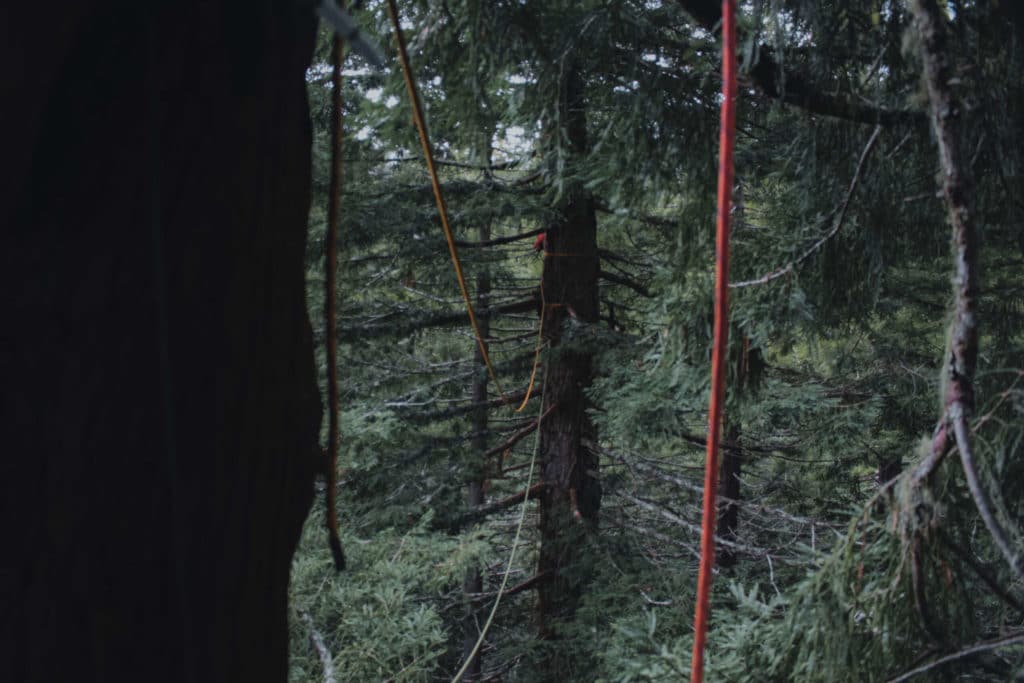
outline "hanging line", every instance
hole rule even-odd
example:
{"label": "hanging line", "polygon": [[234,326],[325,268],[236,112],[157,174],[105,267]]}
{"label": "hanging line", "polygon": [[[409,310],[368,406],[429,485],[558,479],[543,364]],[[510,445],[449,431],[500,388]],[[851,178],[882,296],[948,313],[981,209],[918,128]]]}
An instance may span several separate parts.
{"label": "hanging line", "polygon": [[704,652],[710,607],[710,593],[715,555],[716,496],[718,480],[718,459],[725,394],[728,316],[729,225],[733,179],[735,128],[735,102],[737,90],[736,52],[735,0],[722,0],[722,67],[723,89],[722,93],[717,215],[716,250],[715,310],[713,342],[711,392],[708,423],[706,463],[704,485],[701,551],[694,625],[694,639],[691,674],[691,683],[702,683],[704,670]]}
{"label": "hanging line", "polygon": [[539,293],[541,301],[541,312],[539,318],[537,340],[534,355],[533,363],[527,390],[521,403],[515,410],[516,414],[523,412],[531,398],[541,354],[543,343],[543,338],[544,320],[548,306],[544,292],[543,275],[539,287]]}
{"label": "hanging line", "polygon": [[337,462],[340,438],[338,385],[337,380],[337,339],[336,300],[337,242],[340,196],[342,188],[342,84],[341,65],[343,58],[343,39],[337,32],[333,38],[331,58],[332,65],[331,80],[332,85],[331,102],[331,163],[329,185],[327,231],[325,243],[326,259],[324,315],[326,327],[327,384],[329,420],[326,483],[326,521],[329,544],[337,571],[342,571],[346,564],[338,530],[337,507]]}
{"label": "hanging line", "polygon": [[[535,441],[529,467],[528,474],[516,530],[506,567],[492,607],[473,648],[463,664],[453,678],[451,683],[459,683],[476,657],[492,624],[509,579],[514,559],[520,543],[525,516],[530,499],[530,491],[532,486],[535,468],[541,445],[541,424],[545,416],[544,401],[540,400],[540,407],[536,421]],[[546,388],[547,376],[547,366],[542,384],[542,394]]]}
{"label": "hanging line", "polygon": [[432,187],[452,262],[471,325],[480,351],[490,377],[504,405],[510,405],[510,400],[505,394],[497,377],[489,356],[487,347],[480,330],[461,266],[434,159],[421,103],[411,70],[404,34],[401,28],[396,0],[388,0],[388,5],[398,47],[400,60],[407,91],[412,105],[414,122],[417,128],[431,180]]}

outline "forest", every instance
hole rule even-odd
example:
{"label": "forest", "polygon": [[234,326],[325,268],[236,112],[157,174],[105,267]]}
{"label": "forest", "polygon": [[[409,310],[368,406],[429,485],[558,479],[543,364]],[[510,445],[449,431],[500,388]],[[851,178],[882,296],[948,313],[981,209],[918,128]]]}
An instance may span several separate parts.
{"label": "forest", "polygon": [[[488,356],[485,362],[459,292],[398,59],[386,3],[367,2],[355,13],[365,33],[380,41],[390,66],[379,72],[353,51],[342,62],[342,152],[336,326],[340,432],[338,514],[348,568],[335,575],[324,536],[322,502],[316,503],[294,561],[290,594],[291,680],[487,681],[687,681],[690,670],[712,338],[715,193],[721,77],[721,3],[695,0],[522,2],[450,0],[401,4],[401,15],[456,244]],[[1012,680],[1024,674],[1020,492],[1024,414],[1024,218],[1022,174],[1024,15],[1016,2],[738,2],[739,69],[726,401],[707,677],[716,681]],[[324,32],[308,78],[314,127],[314,190],[306,265],[321,387],[325,387],[324,258],[331,152],[330,40]],[[964,412],[970,454],[954,431],[953,405]]]}
{"label": "forest", "polygon": [[[6,321],[0,342],[3,515],[9,527],[0,563],[0,679],[13,681],[624,682],[707,681],[796,682],[1024,681],[1024,3],[1016,0],[411,0],[204,2],[137,4],[86,1],[2,10],[6,103],[0,121],[10,178],[0,188]],[[735,134],[731,165],[723,161],[723,33],[735,8]],[[695,628],[702,549],[711,574],[707,638]],[[721,425],[710,418],[713,359],[721,360]],[[716,310],[716,268],[728,278],[728,317]],[[730,222],[728,270],[716,245],[716,223]],[[717,479],[704,479],[709,440],[719,438]],[[731,167],[724,212],[718,210],[720,164]],[[713,521],[713,554],[701,539]]]}

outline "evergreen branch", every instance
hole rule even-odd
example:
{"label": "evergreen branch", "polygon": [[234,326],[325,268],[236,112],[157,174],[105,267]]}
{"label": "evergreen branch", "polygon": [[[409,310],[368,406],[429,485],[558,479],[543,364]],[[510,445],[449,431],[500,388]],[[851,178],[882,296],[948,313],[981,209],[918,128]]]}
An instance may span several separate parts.
{"label": "evergreen branch", "polygon": [[938,537],[947,548],[951,551],[966,565],[971,568],[980,579],[1000,598],[1019,612],[1024,613],[1024,604],[1000,585],[996,579],[989,570],[973,559],[963,545],[953,542],[940,528]]}
{"label": "evergreen branch", "polygon": [[487,458],[499,454],[512,447],[521,440],[533,432],[541,421],[554,411],[559,404],[556,402],[551,404],[537,420],[532,420],[527,426],[516,433],[500,445],[490,449],[484,453],[483,458]]}
{"label": "evergreen branch", "polygon": [[611,261],[616,261],[630,265],[647,268],[651,265],[648,263],[644,263],[632,260],[609,250],[603,249],[598,249],[598,254],[601,259]]}
{"label": "evergreen branch", "polygon": [[1015,634],[992,640],[979,642],[962,649],[956,652],[939,658],[889,680],[888,683],[902,683],[944,664],[959,660],[973,655],[1024,642],[1024,634]]}
{"label": "evergreen branch", "polygon": [[[458,168],[471,170],[490,171],[502,171],[514,169],[524,162],[526,159],[514,159],[489,165],[477,164],[435,158],[434,163],[439,166]],[[414,156],[409,156],[405,157],[391,158],[384,157],[378,158],[378,163],[384,162],[393,163],[422,163],[422,157]]]}
{"label": "evergreen branch", "polygon": [[765,284],[793,271],[800,264],[816,252],[842,228],[851,199],[859,183],[865,163],[877,140],[882,130],[882,125],[876,125],[874,130],[861,154],[852,180],[840,209],[835,223],[830,231],[816,242],[800,256],[786,265],[759,278],[752,280],[730,283],[729,288],[739,288],[757,285]]}
{"label": "evergreen branch", "polygon": [[[634,504],[658,515],[678,526],[682,527],[699,536],[701,532],[701,528],[667,509],[652,502],[624,492],[617,494]],[[732,548],[737,551],[746,553],[756,557],[762,557],[768,554],[769,550],[732,541],[715,534],[715,544]]]}
{"label": "evergreen branch", "polygon": [[535,483],[528,488],[494,502],[468,511],[456,519],[450,526],[457,531],[465,525],[514,506],[520,503],[528,496],[532,497],[544,489],[545,483]]}
{"label": "evergreen branch", "polygon": [[[918,124],[923,123],[922,112],[914,110],[895,110],[860,102],[845,96],[826,94],[826,88],[812,82],[803,74],[783,67],[775,60],[771,46],[760,44],[756,51],[760,58],[747,74],[759,90],[768,97],[812,113],[859,123],[886,126],[911,123]],[[703,29],[713,33],[721,21],[721,3],[716,0],[677,0],[680,6],[699,23]]]}
{"label": "evergreen branch", "polygon": [[[597,446],[591,442],[585,440],[584,445],[593,449],[601,455],[612,459],[630,469],[635,469],[647,475],[695,493],[703,494],[703,486],[695,481],[688,480],[666,473],[657,466],[644,464],[635,459],[628,459],[613,451]],[[798,525],[823,527],[830,528],[828,523],[805,517],[796,516],[780,508],[773,508],[750,501],[732,498],[720,495],[717,498],[724,503],[739,506],[750,512],[774,515]]]}
{"label": "evergreen branch", "polygon": [[[376,324],[351,326],[340,331],[344,340],[369,339],[388,335],[397,336],[405,335],[427,328],[447,327],[466,324],[468,316],[464,309],[450,312],[436,314],[392,324]],[[498,314],[523,313],[536,310],[539,304],[539,299],[535,297],[530,299],[518,301],[490,308],[480,310],[479,314],[481,318]]]}
{"label": "evergreen branch", "polygon": [[614,211],[606,204],[602,202],[595,202],[595,210],[610,215],[624,217],[639,222],[657,226],[676,229],[679,225],[679,221],[675,219],[665,218],[648,214],[634,212],[620,213]]}
{"label": "evergreen branch", "polygon": [[641,283],[628,277],[601,269],[598,273],[598,277],[613,283],[628,287],[642,296],[648,298],[652,298],[653,296],[649,289]]}
{"label": "evergreen branch", "polygon": [[483,248],[506,244],[534,237],[545,232],[544,228],[537,229],[509,236],[482,241],[468,241],[456,240],[456,245],[460,248]]}
{"label": "evergreen branch", "polygon": [[[504,591],[503,595],[507,597],[534,588],[541,583],[552,578],[552,573],[548,570],[544,570],[514,586]],[[497,591],[482,593],[468,594],[470,598],[476,601],[486,598],[494,597],[499,594]]]}
{"label": "evergreen branch", "polygon": [[955,438],[968,487],[980,515],[992,538],[1018,580],[1024,582],[1024,568],[1022,568],[1019,555],[1015,553],[1007,532],[993,513],[993,505],[990,495],[981,483],[978,474],[968,427],[962,410],[957,409],[961,406],[957,402],[953,407],[951,418]]}
{"label": "evergreen branch", "polygon": [[[481,407],[493,408],[500,407],[507,403],[499,397],[485,402],[477,402],[441,409],[419,413],[403,414],[402,419],[416,423],[430,422],[457,417],[468,414]],[[508,402],[513,403],[519,402],[527,395],[525,390],[507,396]],[[531,394],[531,400],[541,396],[543,392],[535,388]],[[406,407],[406,406],[390,406],[394,409]],[[407,406],[413,408],[418,406]]]}

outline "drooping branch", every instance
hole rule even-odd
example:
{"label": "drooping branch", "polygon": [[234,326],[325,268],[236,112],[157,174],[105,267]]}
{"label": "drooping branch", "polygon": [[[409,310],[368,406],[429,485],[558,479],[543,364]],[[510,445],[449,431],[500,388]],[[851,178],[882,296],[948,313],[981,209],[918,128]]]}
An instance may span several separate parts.
{"label": "drooping branch", "polygon": [[[888,109],[863,102],[849,96],[828,94],[829,89],[821,84],[812,82],[804,75],[791,68],[782,69],[775,58],[771,46],[761,44],[757,49],[758,59],[748,74],[758,89],[768,97],[811,113],[860,123],[887,126],[904,123],[923,123],[922,113],[917,111]],[[721,3],[717,0],[678,0],[679,5],[707,31],[713,32],[721,19]]]}
{"label": "drooping branch", "polygon": [[979,237],[972,211],[972,182],[969,164],[963,163],[959,142],[959,108],[949,88],[953,71],[949,59],[944,26],[935,0],[914,0],[911,4],[916,28],[919,34],[922,63],[930,102],[931,120],[937,144],[942,180],[942,191],[952,229],[955,275],[954,279],[955,313],[950,333],[946,372],[945,412],[933,441],[930,459],[937,463],[948,449],[950,440],[955,441],[970,492],[983,522],[1018,580],[1024,581],[1024,570],[1010,543],[1009,535],[995,515],[990,495],[981,483],[974,454],[969,422],[975,410],[974,376],[977,363],[979,341],[978,322],[978,301],[980,294],[980,280],[978,271]]}
{"label": "drooping branch", "polygon": [[640,282],[616,273],[604,270],[600,270],[598,274],[598,278],[617,284],[628,287],[642,296],[649,298],[653,296],[648,288]]}

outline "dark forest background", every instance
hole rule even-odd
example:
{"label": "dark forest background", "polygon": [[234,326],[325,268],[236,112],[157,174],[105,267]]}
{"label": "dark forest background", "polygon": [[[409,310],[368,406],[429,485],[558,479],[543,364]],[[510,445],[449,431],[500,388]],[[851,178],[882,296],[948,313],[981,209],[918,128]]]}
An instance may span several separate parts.
{"label": "dark forest background", "polygon": [[[0,680],[135,680],[448,681],[465,665],[464,681],[685,681],[690,667],[710,361],[720,74],[720,3],[714,0],[408,0],[399,4],[463,266],[501,392],[489,376],[459,295],[382,0],[358,2],[353,15],[387,57],[383,71],[348,53],[343,64],[343,179],[337,292],[341,443],[336,490],[347,571],[335,572],[324,529],[327,357],[323,316],[331,122],[330,37],[307,3],[278,0],[145,6],[91,1],[0,9],[1,125],[8,177],[0,186],[4,323],[0,336],[1,511],[6,531],[0,570]],[[1006,681],[1024,676],[1024,79],[1024,4],[1007,0],[739,1],[740,69],[727,396],[708,676],[709,681]]]}

